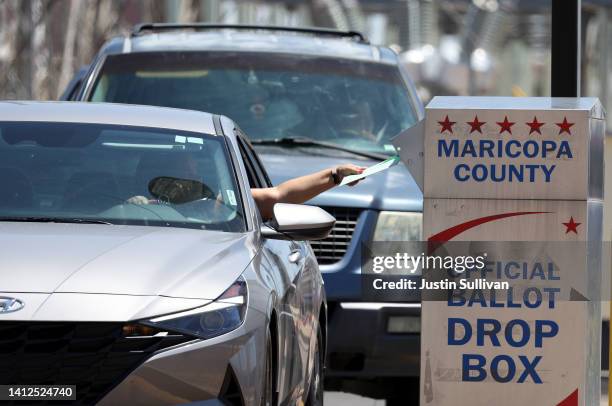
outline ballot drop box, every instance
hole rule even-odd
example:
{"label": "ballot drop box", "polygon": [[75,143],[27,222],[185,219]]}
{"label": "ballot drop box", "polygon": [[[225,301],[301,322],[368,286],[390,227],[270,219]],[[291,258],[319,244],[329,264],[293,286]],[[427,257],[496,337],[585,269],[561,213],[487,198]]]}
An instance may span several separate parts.
{"label": "ballot drop box", "polygon": [[[603,108],[595,98],[437,97],[427,105],[423,136],[423,185],[424,199],[423,236],[431,255],[440,250],[452,255],[453,244],[465,244],[461,249],[485,259],[486,269],[469,275],[455,272],[454,277],[480,282],[440,294],[423,289],[421,335],[421,405],[451,406],[464,405],[536,405],[591,406],[599,404],[600,374],[602,256],[608,254],[601,244],[605,125]],[[423,279],[441,279],[423,269]],[[508,282],[494,286],[490,282]]]}

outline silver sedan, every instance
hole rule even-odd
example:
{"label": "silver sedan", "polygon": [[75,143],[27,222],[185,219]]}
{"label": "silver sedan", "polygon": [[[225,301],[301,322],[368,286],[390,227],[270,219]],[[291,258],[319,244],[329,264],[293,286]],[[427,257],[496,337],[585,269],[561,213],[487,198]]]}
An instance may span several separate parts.
{"label": "silver sedan", "polygon": [[307,240],[326,237],[335,219],[317,207],[277,203],[272,222],[262,222],[249,189],[270,186],[265,170],[231,119],[200,112],[151,107],[85,103],[0,102],[0,384],[31,385],[74,385],[74,404],[136,405],[196,404],[201,405],[322,405],[322,379],[326,338],[326,304],[321,275]]}

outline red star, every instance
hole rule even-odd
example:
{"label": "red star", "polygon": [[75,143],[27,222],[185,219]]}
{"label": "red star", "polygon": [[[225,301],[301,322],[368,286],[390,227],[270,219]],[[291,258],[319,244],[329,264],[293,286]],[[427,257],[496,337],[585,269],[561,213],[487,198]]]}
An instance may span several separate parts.
{"label": "red star", "polygon": [[441,133],[448,131],[452,134],[453,133],[452,126],[457,122],[454,122],[450,121],[448,115],[447,115],[444,120],[445,121],[438,121],[438,123],[442,126],[441,131]]}
{"label": "red star", "polygon": [[542,122],[538,122],[536,117],[534,115],[534,118],[532,122],[527,122],[526,124],[530,127],[530,131],[529,134],[531,134],[534,132],[536,132],[541,135],[541,131],[540,128],[546,123]]}
{"label": "red star", "polygon": [[570,128],[570,127],[574,125],[574,123],[569,123],[566,118],[565,116],[564,119],[562,123],[556,123],[557,127],[558,125],[560,129],[559,131],[559,135],[563,133],[564,132],[566,132],[571,135]]}
{"label": "red star", "polygon": [[512,125],[516,124],[514,123],[516,122],[509,122],[507,116],[505,116],[503,122],[497,122],[497,124],[501,127],[500,130],[500,134],[501,134],[506,131],[512,134],[511,129]]}
{"label": "red star", "polygon": [[578,234],[577,229],[578,226],[582,224],[580,223],[575,222],[572,216],[571,215],[569,222],[563,223],[562,223],[566,228],[566,232],[564,233],[568,234],[569,232],[573,232],[576,234]]}
{"label": "red star", "polygon": [[487,122],[479,122],[478,118],[476,115],[473,122],[467,122],[471,127],[470,133],[477,131],[481,133],[482,135],[482,132],[481,127]]}

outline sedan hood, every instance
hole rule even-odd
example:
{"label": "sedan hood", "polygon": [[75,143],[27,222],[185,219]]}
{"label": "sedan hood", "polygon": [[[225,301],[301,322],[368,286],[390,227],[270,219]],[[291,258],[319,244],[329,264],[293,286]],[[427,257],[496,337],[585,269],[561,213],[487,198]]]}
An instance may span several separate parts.
{"label": "sedan hood", "polygon": [[174,228],[77,224],[37,223],[0,223],[0,292],[47,293],[88,293],[149,296],[162,296],[199,299],[215,299],[238,277],[252,259],[254,252],[250,247],[248,235],[210,231]]}
{"label": "sedan hood", "polygon": [[[323,206],[338,206],[382,210],[413,211],[422,211],[422,195],[415,181],[403,164],[400,163],[386,171],[375,174],[363,180],[357,185],[353,187],[344,186],[335,188],[318,196],[308,203]],[[292,178],[304,175],[344,163],[352,163],[362,166],[372,166],[378,161],[369,160],[331,157],[327,156],[266,153],[258,152],[272,181],[275,185]]]}

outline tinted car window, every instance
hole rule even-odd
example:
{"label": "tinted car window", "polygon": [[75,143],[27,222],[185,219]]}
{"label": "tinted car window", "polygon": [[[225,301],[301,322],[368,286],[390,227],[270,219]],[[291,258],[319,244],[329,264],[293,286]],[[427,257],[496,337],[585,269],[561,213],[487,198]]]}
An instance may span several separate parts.
{"label": "tinted car window", "polygon": [[257,173],[256,169],[253,165],[253,162],[251,158],[248,154],[245,148],[243,143],[239,139],[239,147],[242,159],[245,165],[247,173],[249,185],[252,188],[260,188],[265,187]]}
{"label": "tinted car window", "polygon": [[117,125],[29,122],[0,122],[0,219],[23,218],[79,219],[100,220],[116,224],[164,226],[243,232],[245,228],[242,204],[234,173],[230,170],[227,145],[224,138],[206,134]]}
{"label": "tinted car window", "polygon": [[91,93],[90,100],[99,101],[155,105],[200,110],[229,116],[241,126],[251,139],[258,140],[285,137],[306,137],[363,150],[381,152],[393,152],[390,139],[416,122],[408,90],[396,66],[349,59],[294,55],[239,52],[157,52],[108,56]]}
{"label": "tinted car window", "polygon": [[253,149],[249,144],[244,135],[240,130],[235,130],[238,136],[237,138],[243,159],[246,163],[247,160],[249,162],[249,166],[254,173],[257,178],[257,187],[261,187],[263,188],[273,186],[267,174],[256,153]]}

